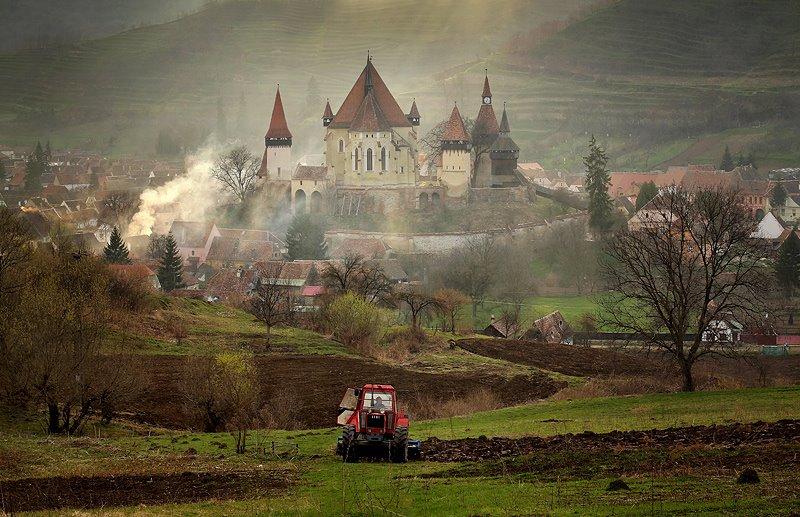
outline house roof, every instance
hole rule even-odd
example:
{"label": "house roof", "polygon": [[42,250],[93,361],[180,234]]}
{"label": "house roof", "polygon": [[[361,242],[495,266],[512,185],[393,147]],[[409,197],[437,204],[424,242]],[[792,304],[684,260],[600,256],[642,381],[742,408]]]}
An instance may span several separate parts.
{"label": "house roof", "polygon": [[322,166],[298,165],[292,177],[293,180],[307,180],[322,181],[326,179],[327,175],[327,166]]}
{"label": "house roof", "polygon": [[444,131],[441,139],[444,141],[469,141],[470,139],[463,120],[456,104],[454,106],[450,116],[445,125]]}
{"label": "house roof", "polygon": [[252,262],[258,262],[272,259],[274,250],[273,243],[262,240],[256,241],[236,238],[222,237],[217,236],[213,240],[207,256],[207,260],[231,261]]}
{"label": "house roof", "polygon": [[331,252],[331,257],[336,258],[342,258],[348,255],[357,255],[367,259],[383,258],[389,247],[379,239],[375,238],[347,238],[342,241],[340,245],[335,248]]}
{"label": "house roof", "polygon": [[224,269],[213,275],[206,283],[206,289],[208,292],[221,297],[232,294],[247,294],[254,284],[256,277],[256,271],[253,269]]}
{"label": "house roof", "polygon": [[408,127],[412,125],[369,59],[335,116],[329,127],[334,128],[350,128],[353,121],[366,98],[368,91],[372,91],[376,105],[385,118],[390,127]]}
{"label": "house roof", "polygon": [[288,127],[285,115],[279,88],[278,86],[276,93],[269,127],[265,137],[267,139],[289,139],[293,137]]}
{"label": "house roof", "polygon": [[169,231],[175,239],[179,247],[198,248],[203,248],[206,244],[211,233],[214,227],[214,223],[202,222],[184,221],[174,220]]}
{"label": "house roof", "polygon": [[399,260],[395,259],[376,259],[368,262],[370,262],[381,266],[386,276],[391,280],[396,282],[408,280],[408,274],[403,267]]}
{"label": "house roof", "polygon": [[319,296],[325,293],[325,287],[317,285],[309,285],[303,287],[300,292],[300,296],[308,296],[312,297],[315,296]]}
{"label": "house roof", "polygon": [[20,217],[27,223],[27,225],[37,238],[42,239],[48,238],[50,233],[51,227],[51,222],[38,211],[24,210],[20,213]]}

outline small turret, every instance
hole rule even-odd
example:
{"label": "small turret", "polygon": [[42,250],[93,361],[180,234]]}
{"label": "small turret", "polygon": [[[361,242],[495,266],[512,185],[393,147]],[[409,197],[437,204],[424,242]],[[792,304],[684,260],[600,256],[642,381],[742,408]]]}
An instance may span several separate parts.
{"label": "small turret", "polygon": [[324,127],[328,127],[331,123],[334,117],[332,111],[328,98],[322,118],[323,124]]}
{"label": "small turret", "polygon": [[420,126],[420,116],[415,100],[413,100],[411,108],[407,118],[412,125],[413,126]]}
{"label": "small turret", "polygon": [[265,136],[265,147],[290,147],[292,144],[292,135],[288,127],[280,93],[280,88],[278,84],[269,127]]}

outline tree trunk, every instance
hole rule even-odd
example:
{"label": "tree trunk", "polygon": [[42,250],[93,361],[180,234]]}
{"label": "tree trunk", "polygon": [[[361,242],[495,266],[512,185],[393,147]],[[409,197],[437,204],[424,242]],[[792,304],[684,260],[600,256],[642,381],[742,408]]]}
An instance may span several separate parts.
{"label": "tree trunk", "polygon": [[689,361],[685,360],[681,360],[681,371],[683,383],[682,387],[682,391],[687,392],[691,392],[695,391],[695,386],[693,377],[692,372],[692,368],[693,364]]}
{"label": "tree trunk", "polygon": [[57,404],[53,403],[48,403],[48,433],[52,434],[56,434],[60,433],[60,414],[59,409]]}

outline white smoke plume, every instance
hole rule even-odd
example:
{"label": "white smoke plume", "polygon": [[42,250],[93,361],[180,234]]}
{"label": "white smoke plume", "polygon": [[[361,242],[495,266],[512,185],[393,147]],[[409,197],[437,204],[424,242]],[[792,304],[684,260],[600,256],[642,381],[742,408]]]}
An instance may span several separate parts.
{"label": "white smoke plume", "polygon": [[220,193],[216,182],[210,173],[219,150],[214,145],[208,145],[185,158],[187,174],[178,177],[159,187],[146,189],[140,196],[140,209],[132,218],[127,231],[127,236],[151,235],[157,223],[164,222],[159,220],[159,214],[174,219],[197,221],[204,221],[206,212],[217,203]]}

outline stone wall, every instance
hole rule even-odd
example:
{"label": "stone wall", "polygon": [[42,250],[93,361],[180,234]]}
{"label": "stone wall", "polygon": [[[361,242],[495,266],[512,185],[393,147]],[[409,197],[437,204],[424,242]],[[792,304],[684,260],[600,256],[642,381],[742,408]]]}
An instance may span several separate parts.
{"label": "stone wall", "polygon": [[500,228],[483,231],[467,232],[421,233],[412,234],[405,233],[370,232],[354,230],[332,230],[325,233],[329,250],[337,247],[346,239],[379,239],[393,249],[396,254],[437,254],[446,253],[464,246],[470,239],[478,239],[491,236],[495,238],[502,239],[525,235],[536,238],[542,236],[547,229],[574,221],[584,220],[586,216],[581,214],[559,217],[543,223],[527,223],[519,225],[511,229]]}

